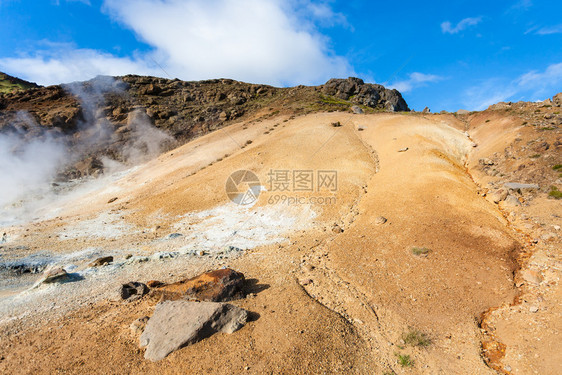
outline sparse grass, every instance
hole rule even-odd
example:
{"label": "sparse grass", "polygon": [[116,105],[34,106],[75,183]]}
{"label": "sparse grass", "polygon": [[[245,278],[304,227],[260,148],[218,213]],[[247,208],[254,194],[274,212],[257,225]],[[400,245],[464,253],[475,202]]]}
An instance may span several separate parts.
{"label": "sparse grass", "polygon": [[551,190],[548,195],[548,196],[553,198],[556,199],[562,199],[562,191],[558,190],[559,189],[555,186],[551,186]]}
{"label": "sparse grass", "polygon": [[541,154],[533,154],[535,155],[531,155],[530,158],[534,159],[535,158],[540,158],[541,156]]}
{"label": "sparse grass", "polygon": [[526,122],[525,120],[522,124],[522,126],[524,126],[528,124],[527,120]]}
{"label": "sparse grass", "polygon": [[249,145],[253,143],[253,141],[251,140],[247,140],[245,144],[245,145]]}
{"label": "sparse grass", "polygon": [[410,329],[409,331],[404,333],[402,336],[403,341],[408,345],[413,346],[426,347],[431,345],[431,339],[424,333],[420,331],[414,329]]}
{"label": "sparse grass", "polygon": [[538,130],[543,130],[543,131],[547,130],[546,131],[550,130],[554,130],[557,128],[551,127],[542,127]]}
{"label": "sparse grass", "polygon": [[412,254],[417,256],[426,255],[430,253],[431,251],[431,249],[424,247],[413,247],[411,251],[412,251]]}
{"label": "sparse grass", "polygon": [[346,107],[351,106],[351,103],[347,101],[333,97],[329,96],[320,95],[320,99],[322,103],[331,104],[329,105],[348,106]]}
{"label": "sparse grass", "polygon": [[552,169],[556,171],[561,170],[562,168],[562,164],[557,164],[553,166]]}
{"label": "sparse grass", "polygon": [[403,355],[399,353],[395,353],[396,356],[398,360],[398,363],[403,367],[413,367],[414,363],[415,362],[411,359],[410,355]]}
{"label": "sparse grass", "polygon": [[488,119],[484,122],[488,123],[492,120]]}

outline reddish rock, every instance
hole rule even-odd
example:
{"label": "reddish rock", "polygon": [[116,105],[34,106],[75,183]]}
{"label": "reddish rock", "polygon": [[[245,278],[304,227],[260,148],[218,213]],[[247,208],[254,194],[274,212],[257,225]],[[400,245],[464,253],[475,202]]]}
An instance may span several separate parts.
{"label": "reddish rock", "polygon": [[151,288],[155,288],[160,286],[165,285],[165,284],[159,281],[155,280],[151,280],[147,282],[146,285]]}
{"label": "reddish rock", "polygon": [[243,298],[245,294],[243,289],[245,279],[243,274],[227,268],[204,273],[193,278],[170,284],[163,285],[152,291],[153,295],[160,296],[160,301],[187,299],[193,299],[201,301],[218,302],[228,301],[239,298]]}

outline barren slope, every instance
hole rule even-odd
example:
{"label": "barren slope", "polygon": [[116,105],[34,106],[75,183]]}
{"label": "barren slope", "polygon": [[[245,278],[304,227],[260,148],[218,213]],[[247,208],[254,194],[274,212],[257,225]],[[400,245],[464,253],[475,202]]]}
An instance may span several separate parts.
{"label": "barren slope", "polygon": [[[519,246],[498,207],[477,193],[479,188],[465,167],[473,150],[472,141],[462,130],[462,122],[413,115],[322,113],[294,118],[276,117],[250,124],[236,123],[190,142],[122,176],[107,177],[88,190],[54,203],[48,210],[52,218],[8,229],[7,257],[32,256],[42,251],[68,256],[60,262],[73,262],[82,280],[4,297],[0,309],[3,333],[0,337],[0,372],[78,372],[219,373],[354,373],[494,374],[481,357],[480,315],[486,310],[513,301],[516,292],[513,280]],[[157,364],[146,362],[127,326],[135,319],[151,313],[152,304],[145,300],[128,304],[110,301],[120,282],[152,280],[173,281],[219,266],[233,267],[255,281],[255,296],[233,302],[255,313],[255,320],[233,335],[219,334],[176,352]],[[303,192],[290,185],[287,191],[278,191],[268,182],[271,171],[312,171],[318,184],[318,171],[337,171],[337,189]],[[224,186],[229,174],[242,168],[255,172],[264,188],[255,206],[237,206],[228,200]],[[432,343],[425,347],[408,345],[401,335],[414,330],[425,333]],[[89,258],[106,254],[115,255],[116,264],[98,269],[86,268]],[[411,355],[413,369],[399,365],[398,356]],[[233,245],[245,250],[234,255],[223,252],[224,245]],[[127,254],[150,257],[142,263],[124,260]],[[414,255],[413,247],[430,249],[427,254]],[[166,239],[173,231],[184,235],[178,238]],[[161,260],[156,254],[175,254]],[[344,126],[332,127],[337,120]]]}

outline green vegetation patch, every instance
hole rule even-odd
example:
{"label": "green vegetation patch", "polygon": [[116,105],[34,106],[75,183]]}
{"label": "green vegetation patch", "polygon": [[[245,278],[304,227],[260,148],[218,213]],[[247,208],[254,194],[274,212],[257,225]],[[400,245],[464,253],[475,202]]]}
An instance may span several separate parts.
{"label": "green vegetation patch", "polygon": [[429,254],[431,251],[431,249],[424,247],[413,247],[412,250],[411,249],[413,255],[420,256]]}
{"label": "green vegetation patch", "polygon": [[406,344],[411,346],[426,347],[431,345],[431,340],[428,335],[418,330],[411,329],[402,335],[402,339]]}
{"label": "green vegetation patch", "polygon": [[559,189],[555,186],[551,186],[551,190],[548,195],[548,196],[553,198],[556,199],[562,199],[562,191],[558,190]]}
{"label": "green vegetation patch", "polygon": [[398,363],[403,367],[413,367],[414,363],[415,362],[411,359],[410,355],[403,355],[399,353],[395,353],[396,357],[397,355]]}

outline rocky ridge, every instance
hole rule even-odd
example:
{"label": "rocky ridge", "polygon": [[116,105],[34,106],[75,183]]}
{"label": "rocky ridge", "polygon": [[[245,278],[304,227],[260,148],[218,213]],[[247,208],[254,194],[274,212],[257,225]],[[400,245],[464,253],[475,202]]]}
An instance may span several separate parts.
{"label": "rocky ridge", "polygon": [[60,177],[66,179],[102,173],[105,165],[99,157],[104,156],[120,162],[127,162],[128,156],[123,150],[127,150],[139,135],[133,124],[139,117],[170,136],[164,147],[176,146],[236,121],[249,120],[259,121],[278,114],[298,115],[321,111],[352,111],[351,107],[356,106],[369,113],[377,110],[400,111],[410,111],[398,90],[389,90],[380,85],[368,84],[357,78],[332,79],[322,86],[279,88],[258,84],[250,84],[227,79],[221,79],[193,82],[145,76],[128,75],[121,77],[97,77],[89,81],[31,89],[0,94],[0,133],[15,133],[24,134],[26,138],[44,137],[47,133],[63,139],[68,145],[72,154],[77,155]]}

